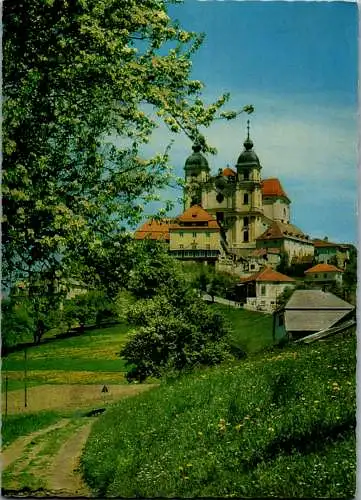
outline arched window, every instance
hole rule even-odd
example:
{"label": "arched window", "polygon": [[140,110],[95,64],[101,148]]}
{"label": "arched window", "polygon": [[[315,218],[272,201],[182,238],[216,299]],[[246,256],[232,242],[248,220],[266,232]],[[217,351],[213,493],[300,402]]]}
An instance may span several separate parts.
{"label": "arched window", "polygon": [[249,195],[248,193],[244,193],[243,198],[243,204],[247,205],[249,202]]}

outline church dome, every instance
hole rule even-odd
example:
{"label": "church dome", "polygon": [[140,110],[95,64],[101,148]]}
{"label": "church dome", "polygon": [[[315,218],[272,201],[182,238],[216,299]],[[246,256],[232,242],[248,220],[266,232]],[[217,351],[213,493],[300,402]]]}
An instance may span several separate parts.
{"label": "church dome", "polygon": [[199,142],[195,142],[192,148],[194,152],[187,159],[185,163],[185,169],[190,170],[188,169],[197,170],[209,170],[209,165],[207,160],[204,155],[200,152],[201,150],[201,146]]}
{"label": "church dome", "polygon": [[237,167],[243,167],[255,166],[261,168],[260,162],[258,156],[253,150],[253,142],[249,136],[249,119],[247,125],[247,137],[244,143],[244,150],[240,155],[237,162]]}

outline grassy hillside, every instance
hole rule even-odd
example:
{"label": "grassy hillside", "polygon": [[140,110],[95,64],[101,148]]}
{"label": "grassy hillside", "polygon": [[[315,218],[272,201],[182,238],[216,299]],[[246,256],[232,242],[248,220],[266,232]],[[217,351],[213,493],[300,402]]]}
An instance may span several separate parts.
{"label": "grassy hillside", "polygon": [[[96,383],[105,381],[109,383],[122,382],[125,369],[124,361],[120,359],[118,352],[126,340],[129,329],[128,325],[117,325],[112,327],[89,331],[81,335],[54,340],[40,345],[27,348],[27,362],[28,378],[33,385],[37,383]],[[9,390],[14,390],[20,388],[24,373],[24,352],[15,352],[3,358],[2,371],[3,380],[6,374],[9,379]]]}
{"label": "grassy hillside", "polygon": [[221,304],[214,304],[212,307],[219,309],[229,321],[232,331],[232,343],[243,350],[248,354],[254,353],[272,345],[273,341],[272,333],[273,323],[273,315],[250,311],[240,308],[229,307]]}
{"label": "grassy hillside", "polygon": [[355,481],[355,351],[356,339],[354,333],[308,346],[294,346],[235,364],[195,372],[173,383],[164,384],[160,388],[131,400],[125,400],[107,411],[94,425],[82,459],[84,474],[89,485],[100,496],[134,497],[172,497],[223,496],[338,497],[353,496]]}

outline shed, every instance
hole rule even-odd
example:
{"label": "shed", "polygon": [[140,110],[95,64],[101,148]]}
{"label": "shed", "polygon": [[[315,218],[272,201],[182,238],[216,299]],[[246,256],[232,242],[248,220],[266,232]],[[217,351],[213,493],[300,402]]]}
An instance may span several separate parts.
{"label": "shed", "polygon": [[296,339],[337,325],[350,318],[354,312],[354,306],[331,293],[320,290],[296,290],[291,297],[282,310],[275,313],[275,337],[279,338],[285,335],[292,339]]}

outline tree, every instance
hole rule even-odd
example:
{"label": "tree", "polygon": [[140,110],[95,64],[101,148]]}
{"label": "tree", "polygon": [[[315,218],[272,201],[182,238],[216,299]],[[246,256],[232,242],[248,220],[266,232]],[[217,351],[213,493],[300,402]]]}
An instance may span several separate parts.
{"label": "tree", "polygon": [[228,328],[222,315],[207,305],[186,282],[172,279],[151,299],[138,301],[128,312],[128,321],[137,327],[126,345],[121,349],[121,354],[132,367],[126,376],[130,380],[144,381],[148,376],[159,377],[170,370],[177,373],[185,369],[190,369],[197,365],[215,365],[230,357],[230,346],[228,336]]}
{"label": "tree", "polygon": [[[166,0],[73,0],[15,0],[4,4],[3,20],[4,32],[3,52],[4,66],[3,82],[4,100],[3,149],[4,153],[3,192],[3,274],[6,281],[13,282],[20,277],[31,280],[32,273],[47,270],[62,276],[73,261],[87,256],[91,252],[101,255],[107,253],[105,242],[121,240],[122,228],[140,220],[143,204],[150,200],[171,178],[168,162],[168,149],[149,159],[140,158],[140,145],[148,141],[157,122],[155,111],[173,132],[183,131],[193,140],[198,134],[199,126],[209,126],[229,97],[226,93],[214,103],[205,106],[199,95],[204,84],[190,78],[192,56],[202,42],[203,36],[184,30],[168,16]],[[253,112],[253,107],[247,106],[240,111]],[[224,119],[234,118],[228,113],[223,113]],[[204,141],[203,150],[212,150]]]}
{"label": "tree", "polygon": [[28,338],[33,336],[36,328],[34,323],[31,304],[28,300],[21,298],[16,299],[14,296],[10,296],[10,297],[2,301],[1,340],[2,346],[5,350],[19,343],[19,342],[28,340]]}

